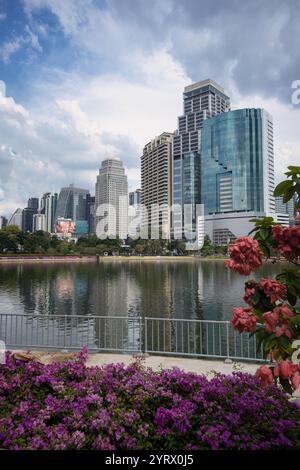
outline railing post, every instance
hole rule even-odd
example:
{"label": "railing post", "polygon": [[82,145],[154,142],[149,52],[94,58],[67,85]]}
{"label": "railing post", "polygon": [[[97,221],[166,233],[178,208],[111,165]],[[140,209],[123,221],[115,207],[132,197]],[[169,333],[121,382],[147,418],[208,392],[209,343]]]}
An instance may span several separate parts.
{"label": "railing post", "polygon": [[229,342],[229,322],[226,322],[226,354],[227,356],[225,360],[225,363],[232,363],[232,361],[229,356],[230,355]]}
{"label": "railing post", "polygon": [[148,326],[147,317],[144,317],[144,353],[148,353],[147,336],[148,336],[147,331]]}

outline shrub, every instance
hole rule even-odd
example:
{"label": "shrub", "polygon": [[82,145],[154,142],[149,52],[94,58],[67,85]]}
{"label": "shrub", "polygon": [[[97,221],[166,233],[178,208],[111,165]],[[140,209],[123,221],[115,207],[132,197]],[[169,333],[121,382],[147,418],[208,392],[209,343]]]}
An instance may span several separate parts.
{"label": "shrub", "polygon": [[0,365],[0,448],[5,449],[157,449],[161,450],[232,449],[271,449],[296,447],[300,443],[299,410],[296,404],[289,401],[286,394],[273,384],[264,388],[257,377],[236,372],[232,376],[217,375],[209,381],[205,376],[184,372],[176,368],[157,372],[143,366],[138,361],[127,367],[121,364],[114,364],[103,367],[87,367],[85,363],[86,355],[84,350],[74,360],[46,365],[34,361],[24,362],[7,353],[6,365]]}

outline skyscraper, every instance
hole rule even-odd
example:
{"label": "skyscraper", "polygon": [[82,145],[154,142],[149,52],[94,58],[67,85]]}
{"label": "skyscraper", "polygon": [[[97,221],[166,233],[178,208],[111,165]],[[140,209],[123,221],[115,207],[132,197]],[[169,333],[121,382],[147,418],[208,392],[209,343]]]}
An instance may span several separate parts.
{"label": "skyscraper", "polygon": [[[143,207],[148,211],[143,214],[142,224],[149,227],[152,223],[152,230],[158,229],[165,238],[169,238],[170,234],[170,219],[169,208],[172,204],[172,133],[164,132],[152,140],[144,147],[141,159],[141,181],[142,201]],[[165,206],[158,212],[158,206]]]}
{"label": "skyscraper", "polygon": [[58,199],[57,204],[55,215],[55,220],[59,218],[72,219],[75,225],[77,221],[87,221],[87,215],[86,211],[87,207],[86,200],[87,202],[87,195],[89,194],[89,190],[80,188],[77,188],[72,185],[68,186],[61,189]]}
{"label": "skyscraper", "polygon": [[33,215],[33,231],[46,231],[46,218],[45,214],[38,213]]}
{"label": "skyscraper", "polygon": [[32,232],[33,230],[33,216],[38,212],[39,204],[39,199],[34,197],[33,198],[29,198],[28,201],[27,207],[23,209],[22,216],[22,231],[25,232]]}
{"label": "skyscraper", "polygon": [[37,211],[38,211],[39,207],[39,199],[34,197],[33,198],[29,198],[28,201],[27,207],[31,209],[33,209]]}
{"label": "skyscraper", "polygon": [[128,183],[123,164],[119,158],[115,157],[111,157],[102,161],[101,167],[99,171],[95,188],[95,213],[96,235],[103,237],[118,237],[123,240],[127,237],[128,227]]}
{"label": "skyscraper", "polygon": [[136,206],[141,204],[141,193],[142,195],[141,189],[136,189],[135,191],[129,192],[129,206]]}
{"label": "skyscraper", "polygon": [[173,221],[173,229],[179,232],[184,225],[184,205],[189,204],[191,212],[191,226],[193,230],[197,231],[197,224],[196,205],[201,203],[201,166],[200,143],[200,132],[206,119],[207,119],[230,110],[230,99],[225,93],[223,88],[212,80],[208,79],[185,87],[183,95],[183,115],[178,117],[178,128],[175,132],[173,140],[173,204],[180,205],[182,209],[182,213],[175,213]]}
{"label": "skyscraper", "polygon": [[88,193],[86,202],[87,204],[87,209],[86,207],[88,226],[88,233],[93,234],[95,233],[95,196],[90,196]]}
{"label": "skyscraper", "polygon": [[210,235],[217,244],[226,244],[226,240],[245,234],[250,230],[249,219],[256,217],[275,214],[275,203],[273,195],[274,187],[273,123],[271,115],[262,109],[251,109],[247,108],[224,113],[205,121],[201,134],[201,154],[202,164],[201,168],[202,190],[201,200],[204,205],[205,223]]}
{"label": "skyscraper", "polygon": [[57,193],[46,192],[42,197],[41,200],[41,208],[40,213],[45,215],[45,231],[49,232],[50,233],[54,233],[55,231],[55,220],[57,205],[58,197]]}

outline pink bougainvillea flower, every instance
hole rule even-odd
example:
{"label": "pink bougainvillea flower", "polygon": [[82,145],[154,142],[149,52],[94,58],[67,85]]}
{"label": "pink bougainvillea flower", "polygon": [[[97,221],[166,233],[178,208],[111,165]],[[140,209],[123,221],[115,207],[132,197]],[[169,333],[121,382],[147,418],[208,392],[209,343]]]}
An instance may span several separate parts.
{"label": "pink bougainvillea flower", "polygon": [[249,308],[238,307],[233,309],[233,312],[232,323],[235,329],[241,333],[244,332],[253,332],[255,329],[257,322],[256,316],[255,316],[250,308]]}
{"label": "pink bougainvillea flower", "polygon": [[235,243],[229,247],[229,254],[231,259],[225,262],[225,266],[229,267],[229,268],[234,270],[243,275],[248,275],[255,269],[261,266],[262,262],[262,253],[259,246],[258,242],[250,237],[242,237],[237,239]]}

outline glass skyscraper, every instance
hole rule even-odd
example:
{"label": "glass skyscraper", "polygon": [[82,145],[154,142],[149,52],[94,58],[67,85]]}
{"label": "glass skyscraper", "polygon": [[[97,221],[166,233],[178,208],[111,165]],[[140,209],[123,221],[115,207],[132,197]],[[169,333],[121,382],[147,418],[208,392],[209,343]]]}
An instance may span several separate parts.
{"label": "glass skyscraper", "polygon": [[184,205],[187,204],[191,205],[192,225],[192,230],[197,231],[196,205],[201,203],[201,156],[200,152],[201,132],[204,123],[207,119],[224,112],[228,111],[230,107],[230,99],[225,93],[223,88],[212,80],[208,79],[185,87],[183,95],[183,115],[178,117],[178,128],[175,132],[173,140],[173,205],[180,205],[182,209],[181,213],[175,212],[173,216],[173,233],[184,226]]}
{"label": "glass skyscraper", "polygon": [[252,211],[269,213],[275,211],[275,203],[273,195],[274,186],[273,137],[273,129],[272,118],[264,109],[241,109],[222,114],[206,121],[202,129],[201,144],[202,166],[201,170],[202,178],[202,201],[206,215],[218,213]]}
{"label": "glass skyscraper", "polygon": [[83,220],[87,220],[87,195],[89,194],[89,190],[85,189],[77,188],[72,185],[68,187],[62,188],[58,198],[55,216],[55,221],[59,218],[71,219],[76,224],[77,220],[81,221]]}

